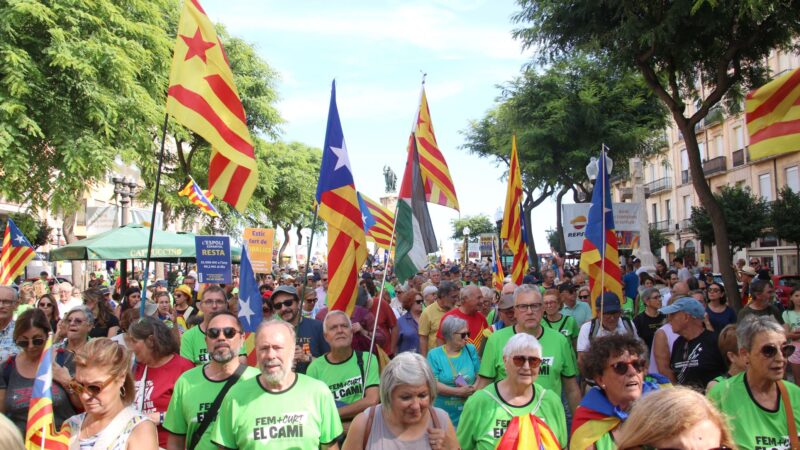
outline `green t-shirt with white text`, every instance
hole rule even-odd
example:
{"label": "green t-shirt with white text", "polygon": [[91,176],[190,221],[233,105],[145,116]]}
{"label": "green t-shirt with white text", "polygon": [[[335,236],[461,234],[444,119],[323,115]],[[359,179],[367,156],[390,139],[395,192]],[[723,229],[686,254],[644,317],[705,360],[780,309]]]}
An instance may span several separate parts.
{"label": "green t-shirt with white text", "polygon": [[[571,343],[566,337],[557,331],[542,326],[542,335],[537,337],[542,347],[542,361],[536,383],[541,386],[560,394],[562,390],[562,377],[573,377],[578,374],[576,356]],[[488,338],[481,362],[479,373],[482,377],[499,381],[506,377],[505,368],[503,362],[503,348],[511,337],[516,333],[514,326],[504,328],[495,332]]]}
{"label": "green t-shirt with white text", "polygon": [[[191,361],[198,367],[210,362],[205,340],[206,336],[198,325],[191,328],[181,336],[180,355],[181,356]],[[243,356],[247,355],[246,350],[244,345],[242,345],[239,355]]]}
{"label": "green t-shirt with white text", "polygon": [[[205,366],[199,366],[182,374],[174,385],[172,397],[164,419],[163,427],[172,434],[185,436],[187,446],[203,419],[204,414],[211,406],[227,380],[213,381],[207,378],[204,372]],[[211,443],[210,437],[213,426],[213,421],[196,445],[196,450],[217,450],[217,446]],[[260,374],[259,370],[252,367],[247,367],[237,382],[237,384],[253,378]]]}
{"label": "green t-shirt with white text", "polygon": [[[362,354],[362,361],[365,379],[362,386],[361,371],[358,365],[357,355],[355,350],[348,359],[340,363],[331,363],[328,359],[328,353],[320,358],[314,359],[307,369],[306,375],[323,382],[328,386],[337,405],[346,404],[351,404],[361,399],[363,391],[370,387],[379,385],[379,365],[376,357],[365,352],[357,352]],[[369,373],[365,372],[369,363]]]}
{"label": "green t-shirt with white text", "polygon": [[228,393],[222,403],[211,437],[213,443],[225,448],[244,450],[283,450],[287,449],[308,450],[318,450],[321,444],[330,444],[340,436],[343,430],[339,415],[329,389],[324,383],[302,374],[296,374],[295,382],[286,390],[279,392],[270,392],[262,386],[259,376],[235,385]]}

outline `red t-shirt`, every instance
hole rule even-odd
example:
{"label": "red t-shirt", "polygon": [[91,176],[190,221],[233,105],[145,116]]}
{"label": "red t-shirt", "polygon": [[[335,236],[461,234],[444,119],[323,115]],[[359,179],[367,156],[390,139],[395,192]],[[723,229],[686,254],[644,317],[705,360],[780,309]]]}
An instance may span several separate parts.
{"label": "red t-shirt", "polygon": [[484,338],[483,334],[483,330],[488,328],[488,324],[483,314],[477,311],[470,315],[466,315],[458,308],[453,308],[442,316],[437,334],[437,338],[444,340],[444,338],[441,333],[441,326],[443,322],[447,317],[452,316],[465,320],[467,323],[469,334],[468,342],[473,344],[479,350]]}
{"label": "red t-shirt", "polygon": [[[391,330],[397,326],[397,319],[390,305],[384,301],[374,298],[371,310],[374,316],[378,317],[377,327],[383,332],[386,337],[386,341],[381,344],[381,348],[390,356],[391,338]],[[378,309],[380,306],[380,312],[378,315]]]}
{"label": "red t-shirt", "polygon": [[[167,363],[158,368],[148,367],[137,363],[134,373],[134,379],[136,383],[136,395],[133,406],[145,414],[156,412],[166,412],[173,392],[174,385],[181,374],[196,366],[190,361],[176,354]],[[159,447],[166,448],[167,444],[168,432],[159,424],[158,431]],[[142,390],[142,379],[146,375],[145,388]]]}

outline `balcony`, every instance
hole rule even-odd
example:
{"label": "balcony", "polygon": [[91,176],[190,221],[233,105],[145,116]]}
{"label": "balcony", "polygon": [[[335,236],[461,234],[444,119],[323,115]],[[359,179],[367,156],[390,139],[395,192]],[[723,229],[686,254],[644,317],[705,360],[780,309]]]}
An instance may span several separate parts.
{"label": "balcony", "polygon": [[699,121],[695,126],[695,132],[698,133],[723,121],[724,119],[724,114],[722,106],[717,106],[710,108],[705,118]]}
{"label": "balcony", "polygon": [[726,160],[726,156],[720,156],[706,161],[703,164],[703,171],[705,176],[708,177],[723,173],[727,170]]}
{"label": "balcony", "polygon": [[732,155],[732,163],[733,167],[738,167],[750,162],[749,152],[749,148],[747,145],[745,148],[734,151]]}
{"label": "balcony", "polygon": [[664,232],[670,232],[674,230],[674,221],[670,220],[666,220],[664,221],[660,221],[653,223],[650,224],[651,227],[657,230]]}
{"label": "balcony", "polygon": [[[690,227],[691,223],[691,219],[683,219],[677,222],[677,229],[682,230],[686,230]],[[691,212],[688,213],[691,214]]]}
{"label": "balcony", "polygon": [[665,191],[672,189],[672,181],[670,177],[665,177],[646,183],[645,185],[645,189],[650,195]]}

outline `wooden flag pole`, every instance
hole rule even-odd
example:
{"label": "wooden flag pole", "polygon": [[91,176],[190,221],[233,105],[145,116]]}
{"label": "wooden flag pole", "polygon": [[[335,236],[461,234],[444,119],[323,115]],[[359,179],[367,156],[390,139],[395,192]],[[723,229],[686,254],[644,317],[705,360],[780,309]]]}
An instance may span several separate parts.
{"label": "wooden flag pole", "polygon": [[314,212],[311,229],[311,234],[309,238],[308,246],[307,257],[305,265],[305,269],[303,287],[301,291],[302,298],[300,299],[301,305],[305,298],[305,294],[308,283],[308,276],[310,265],[311,248],[312,248],[314,236],[318,218],[318,205],[315,205]]}

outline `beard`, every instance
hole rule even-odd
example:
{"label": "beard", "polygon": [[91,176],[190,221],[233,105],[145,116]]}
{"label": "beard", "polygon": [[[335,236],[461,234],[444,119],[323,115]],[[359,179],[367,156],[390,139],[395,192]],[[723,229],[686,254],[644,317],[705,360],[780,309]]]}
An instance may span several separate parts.
{"label": "beard", "polygon": [[[280,363],[281,362],[276,359],[264,361],[261,365],[261,372],[264,377],[265,381],[269,384],[277,384],[281,382],[287,375],[290,369]],[[280,369],[276,372],[270,372],[269,369],[275,367],[274,365],[276,362],[280,365]]]}
{"label": "beard", "polygon": [[212,352],[211,357],[214,361],[219,363],[224,364],[232,360],[236,356],[234,350],[228,347],[223,347],[216,349]]}

